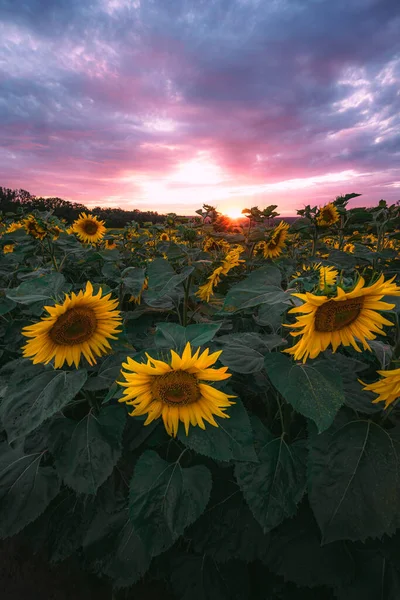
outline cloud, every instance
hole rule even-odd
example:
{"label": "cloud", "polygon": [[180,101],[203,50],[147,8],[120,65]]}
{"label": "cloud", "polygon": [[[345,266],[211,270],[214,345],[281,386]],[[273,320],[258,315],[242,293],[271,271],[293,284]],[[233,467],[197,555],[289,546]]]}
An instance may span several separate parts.
{"label": "cloud", "polygon": [[276,0],[270,3],[256,0],[177,0],[170,4],[162,0],[26,0],[22,3],[0,0],[0,184],[26,188],[37,194],[56,195],[94,205],[107,203],[192,212],[204,202],[216,202],[221,206],[270,203],[277,196],[286,215],[314,198],[318,203],[346,191],[363,192],[361,203],[373,203],[383,196],[393,201],[399,198],[400,116],[400,12],[398,0],[306,0]]}

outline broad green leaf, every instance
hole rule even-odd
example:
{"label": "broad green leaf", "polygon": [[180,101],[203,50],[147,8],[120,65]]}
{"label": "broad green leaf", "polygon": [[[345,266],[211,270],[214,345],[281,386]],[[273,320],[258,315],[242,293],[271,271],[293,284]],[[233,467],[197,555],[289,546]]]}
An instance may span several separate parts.
{"label": "broad green leaf", "polygon": [[[287,581],[292,582],[299,586],[306,586],[312,588],[322,585],[335,587],[350,582],[354,576],[354,564],[349,550],[344,542],[336,542],[329,544],[321,545],[320,533],[312,513],[305,502],[300,506],[298,514],[294,518],[288,519],[271,532],[266,560],[268,568],[273,572],[281,576]],[[317,597],[325,600],[325,595]]]}
{"label": "broad green leaf", "polygon": [[273,353],[265,356],[265,367],[268,375],[273,385],[293,408],[301,414],[313,420],[317,425],[319,432],[326,430],[332,423],[339,409],[345,401],[340,374],[325,361],[312,362],[304,364],[295,362],[281,353]]}
{"label": "broad green leaf", "polygon": [[9,298],[5,297],[1,297],[0,300],[0,315],[2,315],[6,314],[12,310],[18,304],[13,300]]}
{"label": "broad green leaf", "polygon": [[16,534],[40,515],[51,501],[59,493],[60,483],[56,472],[51,466],[41,466],[41,462],[44,456],[44,452],[25,455],[20,447],[12,450],[6,443],[1,443],[0,448],[0,538],[5,538]]}
{"label": "broad green leaf", "polygon": [[388,561],[386,557],[377,552],[362,548],[352,549],[355,560],[355,576],[348,584],[339,586],[335,591],[337,600],[398,600],[400,597],[400,574],[398,570],[398,563]]}
{"label": "broad green leaf", "polygon": [[169,463],[160,458],[156,452],[148,450],[141,455],[136,464],[130,487],[130,515],[134,528],[152,556],[156,556],[170,547],[183,532],[187,526],[193,523],[203,512],[208,502],[212,484],[211,475],[208,469],[201,465],[183,469],[178,462]]}
{"label": "broad green leaf", "polygon": [[219,323],[207,323],[190,325],[186,327],[173,323],[158,323],[155,336],[155,344],[160,348],[177,349],[181,351],[189,341],[193,349],[206,344],[211,341],[219,330],[222,324],[220,321]]}
{"label": "broad green leaf", "polygon": [[183,269],[181,273],[177,274],[168,261],[160,258],[157,258],[148,265],[147,269],[148,281],[149,279],[148,289],[143,296],[147,303],[160,299],[174,290],[179,285],[185,281],[194,270],[194,266],[188,266]]}
{"label": "broad green leaf", "polygon": [[142,290],[145,278],[145,269],[141,268],[133,267],[129,267],[123,271],[122,276],[122,282],[127,292],[135,297],[139,296]]}
{"label": "broad green leaf", "polygon": [[282,323],[282,316],[284,312],[290,308],[290,304],[289,300],[286,302],[281,302],[273,305],[263,304],[259,306],[258,313],[255,319],[258,324],[262,326],[269,326],[275,331],[281,327]]}
{"label": "broad green leaf", "polygon": [[281,274],[278,268],[271,265],[267,265],[253,272],[247,277],[239,283],[230,288],[226,297],[224,303],[221,313],[232,313],[266,303],[270,305],[280,303],[288,299],[287,294],[279,287],[281,282]]}
{"label": "broad green leaf", "polygon": [[109,514],[100,507],[86,533],[83,543],[84,552],[89,561],[97,571],[113,579],[116,587],[126,587],[134,584],[148,569],[151,558],[129,517],[129,512],[127,508]]}
{"label": "broad green leaf", "polygon": [[218,344],[223,344],[223,351],[219,359],[223,365],[227,366],[233,371],[246,374],[258,372],[262,370],[264,365],[264,356],[269,353],[272,348],[277,346],[286,344],[285,340],[279,336],[273,335],[261,336],[256,333],[242,333],[222,336],[216,340]]}
{"label": "broad green leaf", "polygon": [[187,554],[175,559],[171,566],[171,583],[177,598],[181,600],[246,600],[250,598],[250,593],[247,569],[244,564],[235,561],[222,565],[215,562],[212,558],[202,555],[193,555]]}
{"label": "broad green leaf", "polygon": [[207,423],[205,431],[197,427],[190,427],[187,437],[184,431],[181,427],[178,434],[179,440],[189,448],[200,454],[219,460],[224,461],[234,460],[241,461],[257,461],[257,459],[253,445],[253,435],[248,415],[240,399],[236,398],[232,400],[236,403],[226,410],[226,414],[229,415],[229,419],[224,419],[216,417],[215,419],[218,424],[217,428]]}
{"label": "broad green leaf", "polygon": [[363,385],[359,382],[363,377],[362,372],[369,368],[369,365],[362,362],[339,353],[332,353],[327,355],[330,363],[338,372],[343,382],[343,388],[345,399],[345,404],[349,407],[359,412],[370,414],[376,413],[382,411],[383,405],[373,404],[372,401],[376,398],[376,394],[363,389]]}
{"label": "broad green leaf", "polygon": [[385,533],[392,534],[398,525],[399,507],[399,478],[400,468],[397,442],[389,432],[370,420],[356,420],[350,415],[340,413],[333,426],[323,434],[311,436],[310,445],[309,482],[309,499],[325,543],[342,539],[363,541],[369,537],[380,537]]}
{"label": "broad green leaf", "polygon": [[287,444],[283,436],[276,438],[264,427],[262,443],[258,450],[258,463],[238,463],[235,467],[235,477],[251,510],[266,533],[278,525],[285,519],[294,515],[297,509],[297,505],[304,495],[306,484],[306,466],[307,450],[304,441]]}
{"label": "broad green leaf", "polygon": [[8,387],[5,397],[0,406],[0,417],[10,442],[26,435],[52,416],[73,400],[84,384],[88,376],[85,369],[68,372],[60,370],[54,370],[42,373],[25,382],[17,383]]}
{"label": "broad green leaf", "polygon": [[6,297],[20,304],[32,304],[39,301],[45,303],[51,300],[61,299],[64,293],[71,289],[71,285],[66,282],[64,276],[59,273],[53,273],[23,282],[16,288],[6,290]]}
{"label": "broad green leaf", "polygon": [[93,373],[88,379],[85,385],[85,389],[95,391],[108,389],[115,381],[118,377],[122,367],[122,363],[126,361],[128,351],[123,352],[118,352],[109,356],[102,360],[102,361],[97,372]]}
{"label": "broad green leaf", "polygon": [[49,439],[51,451],[54,457],[57,469],[66,484],[79,493],[90,494],[95,494],[98,488],[110,475],[121,454],[121,440],[127,414],[121,405],[104,406],[96,416],[92,410],[78,422],[65,418],[59,418],[52,423],[50,430]]}
{"label": "broad green leaf", "polygon": [[[209,506],[205,512],[187,532],[184,536],[192,541],[194,551],[200,554],[206,554],[218,562],[225,563],[233,559],[237,559],[247,563],[257,560],[264,560],[269,542],[269,535],[264,535],[260,525],[255,519],[247,504],[244,500],[239,488],[231,482],[218,477],[214,482]],[[214,493],[215,488],[219,488],[218,495]]]}

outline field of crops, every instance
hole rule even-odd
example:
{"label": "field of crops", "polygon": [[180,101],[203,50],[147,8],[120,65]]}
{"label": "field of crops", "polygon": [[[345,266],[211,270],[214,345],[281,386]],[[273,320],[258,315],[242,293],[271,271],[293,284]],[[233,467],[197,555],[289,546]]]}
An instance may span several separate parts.
{"label": "field of crops", "polygon": [[183,224],[171,213],[162,225],[127,223],[124,230],[109,230],[95,217],[86,213],[73,223],[64,223],[49,213],[3,215],[0,225],[0,289],[1,343],[0,351],[0,539],[20,534],[33,551],[45,551],[53,564],[75,555],[86,570],[100,577],[114,599],[126,598],[135,582],[160,580],[176,600],[394,600],[400,598],[400,427],[397,401],[400,394],[400,207],[382,201],[371,209],[347,207],[356,194],[347,194],[322,207],[305,207],[291,226],[275,216],[274,208],[246,210],[246,223],[232,227],[209,205]]}

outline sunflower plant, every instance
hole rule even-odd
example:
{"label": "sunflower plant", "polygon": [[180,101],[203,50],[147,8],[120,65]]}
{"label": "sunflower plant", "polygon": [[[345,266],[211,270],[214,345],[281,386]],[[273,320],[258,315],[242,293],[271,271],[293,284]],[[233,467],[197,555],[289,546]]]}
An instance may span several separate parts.
{"label": "sunflower plant", "polygon": [[296,222],[275,221],[277,206],[251,209],[252,229],[222,230],[218,212],[211,204],[198,211],[199,220],[187,223],[177,215],[167,215],[163,224],[129,222],[124,229],[114,230],[87,210],[68,224],[45,212],[2,217],[0,263],[0,539],[20,539],[25,547],[44,552],[54,564],[72,558],[100,580],[110,597],[119,600],[142,596],[155,581],[165,597],[226,600],[398,598],[397,552],[400,536],[400,459],[399,436],[400,358],[400,228],[398,208],[381,203],[373,208],[347,208],[356,194],[348,194],[319,206],[303,208]]}

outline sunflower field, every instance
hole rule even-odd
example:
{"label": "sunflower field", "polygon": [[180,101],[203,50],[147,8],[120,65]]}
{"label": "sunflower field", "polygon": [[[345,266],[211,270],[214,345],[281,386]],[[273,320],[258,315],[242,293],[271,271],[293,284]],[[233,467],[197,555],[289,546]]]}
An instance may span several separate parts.
{"label": "sunflower field", "polygon": [[35,552],[45,553],[52,564],[75,556],[84,569],[100,578],[114,600],[136,597],[135,586],[158,581],[163,585],[163,598],[182,600],[398,600],[400,596],[400,413],[397,407],[400,380],[400,207],[382,201],[373,208],[348,208],[348,202],[359,194],[346,194],[323,206],[306,206],[291,225],[278,218],[275,207],[244,209],[246,223],[228,228],[214,208],[207,205],[184,223],[171,213],[162,225],[127,223],[125,229],[114,231],[87,212],[72,223],[61,222],[51,212],[2,216],[0,227],[0,539],[18,536]]}

